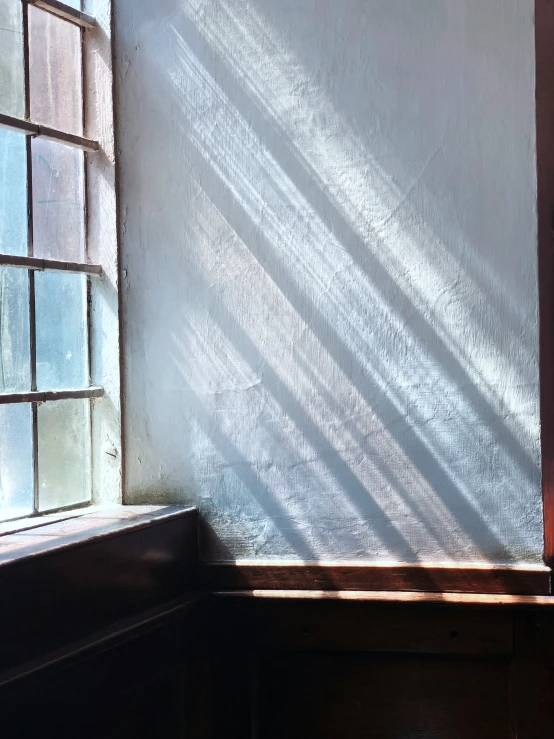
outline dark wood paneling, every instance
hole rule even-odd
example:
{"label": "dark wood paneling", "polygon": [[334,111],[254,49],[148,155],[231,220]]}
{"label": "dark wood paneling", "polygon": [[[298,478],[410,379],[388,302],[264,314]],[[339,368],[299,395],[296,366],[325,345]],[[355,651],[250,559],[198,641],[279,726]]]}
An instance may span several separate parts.
{"label": "dark wood paneling", "polygon": [[256,598],[229,594],[212,596],[212,615],[209,640],[212,648],[212,680],[213,739],[288,737],[352,737],[460,739],[467,738],[540,739],[554,736],[554,615],[543,608],[501,608],[479,605],[387,603],[317,599]]}
{"label": "dark wood paneling", "polygon": [[[331,602],[285,602],[255,601],[247,604],[239,618],[252,620],[254,627],[252,634],[259,648],[302,651],[309,650],[327,651],[421,653],[478,655],[511,655],[513,648],[513,617],[511,613],[480,612],[428,607],[413,608],[408,611],[388,606],[375,607],[370,604]],[[223,618],[228,614],[220,607]],[[233,608],[233,614],[236,619],[237,610]],[[232,623],[230,614],[227,620]]]}
{"label": "dark wood paneling", "polygon": [[[212,610],[212,604],[210,598],[206,596],[188,619],[183,635],[183,639],[187,645],[185,668],[185,679],[184,692],[181,699],[185,716],[186,731],[184,736],[188,739],[209,739],[213,734],[212,689],[212,669],[209,657],[210,653],[210,617]],[[167,735],[164,739],[171,739]]]}
{"label": "dark wood paneling", "polygon": [[418,658],[400,656],[293,654],[267,655],[260,664],[260,736],[264,739],[305,739],[309,737],[336,739],[387,739],[432,737],[436,739],[509,739],[509,665],[505,660]]}
{"label": "dark wood paneling", "polygon": [[251,739],[255,722],[256,706],[253,700],[252,682],[257,678],[253,668],[255,657],[249,645],[241,641],[234,642],[232,637],[224,643],[218,641],[211,645],[211,689],[213,720],[213,739]]}
{"label": "dark wood paneling", "polygon": [[202,639],[202,600],[177,606],[174,602],[158,609],[157,614],[144,614],[147,621],[136,620],[136,624],[122,635],[116,626],[114,636],[97,643],[91,634],[91,644],[78,655],[68,655],[67,659],[46,666],[40,671],[0,687],[0,704],[2,708],[2,737],[55,737],[59,739],[179,739],[185,737],[206,737],[210,734],[198,733],[197,706],[190,669],[195,667],[198,641]]}
{"label": "dark wood paneling", "polygon": [[554,659],[554,617],[543,611],[501,610],[474,606],[332,601],[305,601],[205,596],[187,596],[112,625],[108,634],[92,634],[87,648],[67,646],[67,657],[0,688],[3,736],[97,739],[184,739],[270,739],[274,737],[352,737],[460,739],[502,738],[537,739],[554,736],[554,686],[552,682]]}
{"label": "dark wood paneling", "polygon": [[503,567],[491,565],[478,566],[373,565],[358,563],[307,564],[260,562],[256,563],[208,563],[201,567],[201,578],[209,589],[294,589],[380,591],[412,591],[539,595],[548,595],[550,591],[550,569],[545,567]]}
{"label": "dark wood paneling", "polygon": [[554,3],[550,0],[535,0],[536,56],[536,121],[537,143],[537,178],[539,301],[540,327],[540,387],[543,501],[544,511],[545,560],[549,565],[554,559],[554,339],[554,42]]}
{"label": "dark wood paneling", "polygon": [[541,739],[554,736],[554,618],[550,615],[539,613],[519,613],[515,620],[514,657],[511,664],[511,714],[512,736],[518,739]]}
{"label": "dark wood paneling", "polygon": [[204,608],[207,595],[199,591],[193,591],[177,599],[160,605],[152,609],[142,610],[130,617],[111,623],[107,628],[88,633],[85,637],[76,641],[69,641],[57,649],[42,654],[34,659],[19,663],[16,667],[0,672],[0,689],[3,690],[13,684],[31,680],[37,675],[41,681],[47,679],[49,674],[68,669],[72,665],[89,659],[99,653],[114,649],[119,645],[140,637],[144,634],[159,628],[168,623],[187,620],[191,627],[190,635],[194,634],[194,639],[187,640],[196,645],[204,630],[189,614]]}
{"label": "dark wood paneling", "polygon": [[0,567],[0,591],[3,595],[0,604],[0,673],[108,625],[115,620],[179,596],[194,585],[197,575],[197,514],[193,509],[126,532],[111,531],[100,537],[56,551],[39,554],[13,562],[5,562]]}
{"label": "dark wood paneling", "polygon": [[253,702],[252,684],[256,677],[254,670],[256,654],[255,621],[251,613],[234,600],[219,604],[217,599],[213,599],[209,623],[210,662],[211,668],[211,703],[213,719],[213,739],[233,739],[252,738],[256,707]]}

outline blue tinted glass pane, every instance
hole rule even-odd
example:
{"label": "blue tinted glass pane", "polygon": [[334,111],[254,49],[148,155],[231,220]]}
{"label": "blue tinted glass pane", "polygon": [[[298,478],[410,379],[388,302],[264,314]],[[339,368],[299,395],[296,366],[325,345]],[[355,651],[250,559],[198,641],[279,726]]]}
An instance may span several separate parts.
{"label": "blue tinted glass pane", "polygon": [[0,392],[22,392],[30,390],[30,342],[29,319],[28,276],[26,270],[10,268],[0,268]]}
{"label": "blue tinted glass pane", "polygon": [[27,157],[25,137],[18,133],[0,128],[0,254],[16,254],[24,257],[27,253]]}
{"label": "blue tinted glass pane", "polygon": [[65,3],[71,7],[80,10],[82,9],[81,4],[81,0],[65,0]]}
{"label": "blue tinted glass pane", "polygon": [[42,390],[71,389],[88,387],[88,342],[86,312],[86,277],[74,274],[52,273],[36,273],[35,278],[37,381],[37,389]]}
{"label": "blue tinted glass pane", "polygon": [[0,0],[0,112],[17,117],[23,117],[25,109],[24,96],[24,73],[23,50],[22,15],[22,0]]}
{"label": "blue tinted glass pane", "polygon": [[6,130],[0,129],[0,253],[21,256],[27,255],[27,182],[26,141],[23,135]]}
{"label": "blue tinted glass pane", "polygon": [[90,421],[89,416],[90,400],[65,400],[40,404],[38,408],[38,462],[39,488],[39,510],[44,511],[91,501],[90,473]]}
{"label": "blue tinted glass pane", "polygon": [[37,139],[32,142],[33,240],[34,255],[43,258],[83,262],[85,250],[84,225],[84,156],[82,151],[53,142]]}
{"label": "blue tinted glass pane", "polygon": [[0,521],[26,515],[33,511],[33,499],[32,426],[31,408],[27,403],[18,405],[0,405]]}

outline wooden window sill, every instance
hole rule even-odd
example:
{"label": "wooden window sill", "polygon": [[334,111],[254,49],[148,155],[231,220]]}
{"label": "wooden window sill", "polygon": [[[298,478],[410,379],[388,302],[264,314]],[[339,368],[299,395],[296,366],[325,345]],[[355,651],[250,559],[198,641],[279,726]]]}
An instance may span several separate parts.
{"label": "wooden window sill", "polygon": [[4,535],[0,536],[0,632],[4,635],[0,645],[0,673],[80,639],[115,622],[180,597],[195,586],[197,574],[197,509],[176,506],[115,507],[72,511],[72,517],[54,521],[37,518],[12,523],[10,532],[4,525]]}
{"label": "wooden window sill", "polygon": [[107,536],[115,536],[183,517],[191,517],[196,520],[197,512],[195,508],[178,506],[121,506],[92,506],[59,513],[36,516],[0,524],[0,567],[24,559],[89,543]]}

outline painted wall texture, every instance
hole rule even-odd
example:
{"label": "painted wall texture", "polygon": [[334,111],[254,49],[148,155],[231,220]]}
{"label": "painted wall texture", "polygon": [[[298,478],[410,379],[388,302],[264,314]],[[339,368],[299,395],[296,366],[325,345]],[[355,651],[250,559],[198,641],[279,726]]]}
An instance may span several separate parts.
{"label": "painted wall texture", "polygon": [[116,0],[116,40],[121,193],[125,379],[126,501],[197,501],[212,532],[204,545],[204,557],[400,560],[540,561],[542,549],[538,402],[533,0]]}

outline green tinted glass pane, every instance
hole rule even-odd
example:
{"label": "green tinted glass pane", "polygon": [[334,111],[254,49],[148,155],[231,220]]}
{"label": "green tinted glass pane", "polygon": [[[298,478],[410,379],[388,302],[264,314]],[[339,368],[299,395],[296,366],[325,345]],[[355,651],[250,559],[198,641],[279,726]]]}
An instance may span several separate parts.
{"label": "green tinted glass pane", "polygon": [[27,515],[33,511],[34,488],[32,440],[32,418],[30,405],[26,404],[0,405],[0,521]]}
{"label": "green tinted glass pane", "polygon": [[38,463],[39,485],[39,510],[43,511],[88,502],[91,498],[90,475],[90,400],[65,400],[43,403],[38,406]]}
{"label": "green tinted glass pane", "polygon": [[74,389],[88,387],[88,344],[86,304],[86,277],[82,275],[50,272],[52,273],[35,273],[36,336],[37,384],[38,390]]}
{"label": "green tinted glass pane", "polygon": [[27,237],[28,233],[27,218],[27,180],[26,141],[23,135],[0,128],[0,253],[23,256],[28,254]]}
{"label": "green tinted glass pane", "polygon": [[22,0],[0,0],[0,112],[22,118],[25,113],[24,84],[23,41],[22,24]]}
{"label": "green tinted glass pane", "polygon": [[85,253],[84,220],[84,156],[82,151],[53,142],[38,139],[34,139],[32,143],[33,240],[33,254],[38,257],[83,262]]}
{"label": "green tinted glass pane", "polygon": [[30,352],[29,317],[28,277],[26,270],[10,268],[0,268],[0,392],[22,392],[30,390]]}

